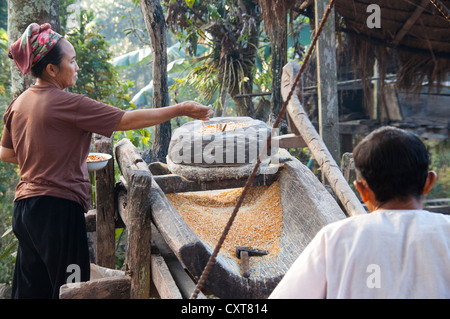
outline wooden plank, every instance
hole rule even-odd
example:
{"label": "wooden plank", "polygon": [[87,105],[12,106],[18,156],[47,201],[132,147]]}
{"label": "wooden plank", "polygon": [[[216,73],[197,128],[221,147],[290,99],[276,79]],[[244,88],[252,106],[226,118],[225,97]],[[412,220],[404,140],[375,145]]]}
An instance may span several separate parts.
{"label": "wooden plank", "polygon": [[130,141],[130,140],[125,138],[120,141],[114,146],[114,150],[117,162],[120,170],[126,181],[129,182],[131,170],[139,170],[146,171],[150,173],[149,169],[147,165],[144,161],[136,148]]}
{"label": "wooden plank", "polygon": [[[178,299],[182,298],[180,293],[168,269],[167,265],[162,257],[159,253],[158,250],[150,246],[151,256],[151,261],[150,265],[151,273],[151,278],[155,287],[159,295],[162,299]],[[117,191],[118,211],[120,217],[124,218],[123,223],[128,224],[128,216],[126,212],[127,208],[127,191],[126,187],[127,185],[122,176],[120,181],[116,187]],[[155,235],[154,227],[152,227],[151,232],[152,242]]]}
{"label": "wooden plank", "polygon": [[[366,214],[366,212],[358,199],[343,176],[335,160],[334,160],[327,147],[311,123],[296,94],[293,94],[287,107],[290,116],[295,125],[300,132],[302,137],[305,141],[314,157],[319,164],[330,185],[349,215],[353,215]],[[283,96],[286,98],[294,81],[296,75],[300,69],[298,63],[290,62],[284,67],[283,78]]]}
{"label": "wooden plank", "polygon": [[396,91],[395,84],[393,83],[385,83],[380,93],[381,95],[381,101],[380,101],[383,106],[380,113],[381,115],[381,121],[387,120],[394,121],[402,121],[403,118]]}
{"label": "wooden plank", "polygon": [[127,243],[125,263],[126,273],[131,276],[131,285],[130,298],[135,299],[147,299],[150,295],[150,282],[151,274],[150,270],[151,256],[151,222],[150,201],[152,177],[150,171],[135,147],[128,139],[122,139],[115,147],[116,158],[122,173],[129,187],[128,192],[126,211],[126,215],[123,220],[127,228],[127,232],[128,238]]}
{"label": "wooden plank", "polygon": [[[151,240],[152,259],[155,253],[156,254],[160,255],[164,260],[171,275],[182,298],[188,299],[194,290],[195,288],[195,284],[188,274],[176,255],[165,241],[156,227],[152,223],[151,230],[152,237]],[[125,212],[127,205],[127,192],[125,184],[120,184],[120,190],[118,193],[118,201],[119,203],[118,208],[120,216],[124,216],[126,218],[127,214]],[[169,284],[171,288],[171,294],[176,297],[176,294],[173,290],[174,288]],[[199,294],[198,298],[203,299],[207,298],[203,294]],[[159,280],[154,278],[153,271],[152,272],[152,278],[154,282]],[[158,293],[161,288],[157,287]],[[162,192],[160,192],[161,196]],[[166,274],[165,278],[167,278]]]}
{"label": "wooden plank", "polygon": [[62,286],[61,285],[59,297],[61,299],[129,299],[130,295],[130,277],[125,275],[123,276],[116,276],[108,277],[92,280],[85,282],[69,283]]}
{"label": "wooden plank", "polygon": [[96,211],[94,208],[93,210],[89,210],[85,215],[86,229],[87,232],[95,232],[96,230]]}
{"label": "wooden plank", "polygon": [[301,135],[293,133],[292,133],[287,134],[273,137],[274,138],[272,139],[277,141],[280,148],[286,148],[284,149],[295,148],[302,148],[307,146],[307,145],[301,136]]}
{"label": "wooden plank", "polygon": [[[96,247],[96,263],[107,268],[114,268],[115,264],[115,224],[114,215],[115,211],[114,202],[114,160],[111,159],[105,168],[95,172],[95,181],[96,189],[95,193],[96,201]],[[112,139],[100,135],[94,134],[94,151],[113,155],[113,144]]]}
{"label": "wooden plank", "polygon": [[[89,210],[85,215],[86,227],[86,231],[89,232],[95,232],[96,230],[96,214],[97,214],[95,209],[91,210]],[[124,228],[125,226],[122,221],[120,216],[114,218],[114,228]],[[112,267],[107,267],[110,268],[114,268]]]}
{"label": "wooden plank", "polygon": [[433,199],[425,200],[424,203],[424,209],[427,210],[434,212],[446,214],[450,214],[450,198],[443,198],[439,199]]}
{"label": "wooden plank", "polygon": [[442,205],[438,206],[425,206],[424,209],[429,211],[432,212],[446,214],[450,215],[450,205]]}
{"label": "wooden plank", "polygon": [[[183,298],[188,299],[190,297],[196,286],[196,285],[189,275],[187,273],[184,267],[170,248],[160,233],[153,224],[152,231],[152,241],[153,247],[155,247],[163,258],[166,263],[171,274]],[[206,299],[206,296],[201,291],[196,299]]]}
{"label": "wooden plank", "polygon": [[[191,181],[182,176],[174,174],[170,174],[168,175],[152,176],[154,180],[160,187],[164,193],[174,193],[187,192],[202,191],[222,189],[235,188],[244,187],[247,180],[247,178],[242,178],[238,179],[234,178],[217,180],[218,181]],[[277,178],[279,174],[261,174],[256,176],[251,185],[253,186],[262,185],[271,185]]]}
{"label": "wooden plank", "polygon": [[162,256],[158,254],[151,254],[151,270],[153,283],[154,283],[161,299],[182,299],[181,293],[178,289]]}
{"label": "wooden plank", "polygon": [[126,251],[126,260],[125,265],[127,273],[131,276],[132,283],[131,287],[130,298],[135,299],[145,299],[149,298],[150,292],[150,271],[151,253],[150,249],[151,237],[151,231],[150,202],[149,198],[151,181],[150,173],[138,170],[133,170],[130,174],[127,211],[128,211],[128,219],[126,224],[128,237]]}
{"label": "wooden plank", "polygon": [[400,30],[396,35],[393,41],[392,42],[393,46],[397,46],[408,32],[409,32],[412,26],[413,26],[427,6],[430,2],[429,0],[422,0],[422,2],[418,5],[416,9],[406,21]]}

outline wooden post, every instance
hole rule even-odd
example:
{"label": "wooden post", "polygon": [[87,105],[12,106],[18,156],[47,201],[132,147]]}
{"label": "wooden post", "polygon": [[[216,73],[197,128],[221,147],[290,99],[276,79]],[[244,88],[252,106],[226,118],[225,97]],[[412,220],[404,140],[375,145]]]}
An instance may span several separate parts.
{"label": "wooden post", "polygon": [[152,178],[149,169],[136,149],[128,139],[124,139],[115,145],[115,152],[117,161],[127,185],[127,195],[126,216],[122,217],[126,225],[128,238],[127,243],[125,267],[127,273],[131,278],[130,299],[142,299],[149,298],[150,294],[151,240],[151,188]]}
{"label": "wooden post", "polygon": [[128,299],[130,294],[130,277],[124,275],[122,276],[114,276],[91,280],[86,282],[68,283],[61,286],[60,290],[59,299]]}
{"label": "wooden post", "polygon": [[[307,114],[301,105],[297,95],[293,94],[287,107],[287,111],[292,121],[297,128],[313,155],[319,164],[331,187],[349,215],[354,215],[365,214],[366,211],[345,179],[336,162],[328,150],[326,146],[310,121]],[[300,68],[299,63],[290,62],[284,67],[282,81],[282,93],[284,98],[286,98],[294,81],[294,79]]]}
{"label": "wooden post", "polygon": [[[115,182],[114,177],[114,161],[112,158],[105,168],[95,173],[96,219],[96,264],[109,268],[115,268],[115,221],[114,216],[115,212],[114,187]],[[100,135],[94,134],[94,151],[113,155],[113,144],[112,139]]]}
{"label": "wooden post", "polygon": [[[339,143],[339,122],[338,105],[337,82],[336,59],[335,22],[335,13],[333,8],[324,26],[322,33],[317,42],[316,47],[318,101],[319,133],[335,161],[339,161],[340,156]],[[318,27],[329,2],[328,0],[315,0],[315,23],[316,31]]]}
{"label": "wooden post", "polygon": [[130,173],[129,183],[128,204],[128,222],[127,226],[128,232],[128,236],[126,254],[126,267],[131,277],[131,282],[130,299],[142,299],[149,298],[150,292],[151,238],[151,220],[150,211],[151,177],[149,173],[141,170],[132,170]]}

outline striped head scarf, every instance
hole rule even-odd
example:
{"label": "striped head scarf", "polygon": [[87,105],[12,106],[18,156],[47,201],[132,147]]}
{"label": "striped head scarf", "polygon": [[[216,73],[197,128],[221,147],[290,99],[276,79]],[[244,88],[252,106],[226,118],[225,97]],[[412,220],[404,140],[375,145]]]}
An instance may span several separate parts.
{"label": "striped head scarf", "polygon": [[44,56],[50,52],[50,51],[62,37],[62,36],[52,30],[51,25],[47,23],[40,25],[36,23],[31,23],[26,29],[20,38],[10,46],[10,52],[15,62],[22,74],[27,75],[33,66],[37,64]]}

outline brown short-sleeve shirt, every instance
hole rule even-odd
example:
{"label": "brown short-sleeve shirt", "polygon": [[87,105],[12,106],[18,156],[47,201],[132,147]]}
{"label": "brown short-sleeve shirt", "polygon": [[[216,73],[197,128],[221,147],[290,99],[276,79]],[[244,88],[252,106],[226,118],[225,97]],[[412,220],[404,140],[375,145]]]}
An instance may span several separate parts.
{"label": "brown short-sleeve shirt", "polygon": [[5,125],[1,143],[3,147],[13,149],[16,155],[19,165],[21,178],[16,188],[15,200],[42,195],[47,195],[69,199],[80,203],[87,212],[89,208],[91,191],[86,161],[90,148],[92,132],[110,137],[120,121],[125,112],[118,108],[96,101],[85,96],[67,92],[52,86],[46,87],[33,85],[11,103],[5,112],[4,119]]}

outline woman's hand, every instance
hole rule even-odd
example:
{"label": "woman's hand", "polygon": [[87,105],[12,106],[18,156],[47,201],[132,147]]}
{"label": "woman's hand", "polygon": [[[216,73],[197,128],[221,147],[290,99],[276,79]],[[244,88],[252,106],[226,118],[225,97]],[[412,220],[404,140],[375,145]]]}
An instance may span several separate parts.
{"label": "woman's hand", "polygon": [[192,101],[186,101],[181,103],[181,104],[183,111],[183,115],[187,116],[204,121],[209,120],[210,116],[214,113],[213,112],[211,105],[205,106],[199,103]]}

